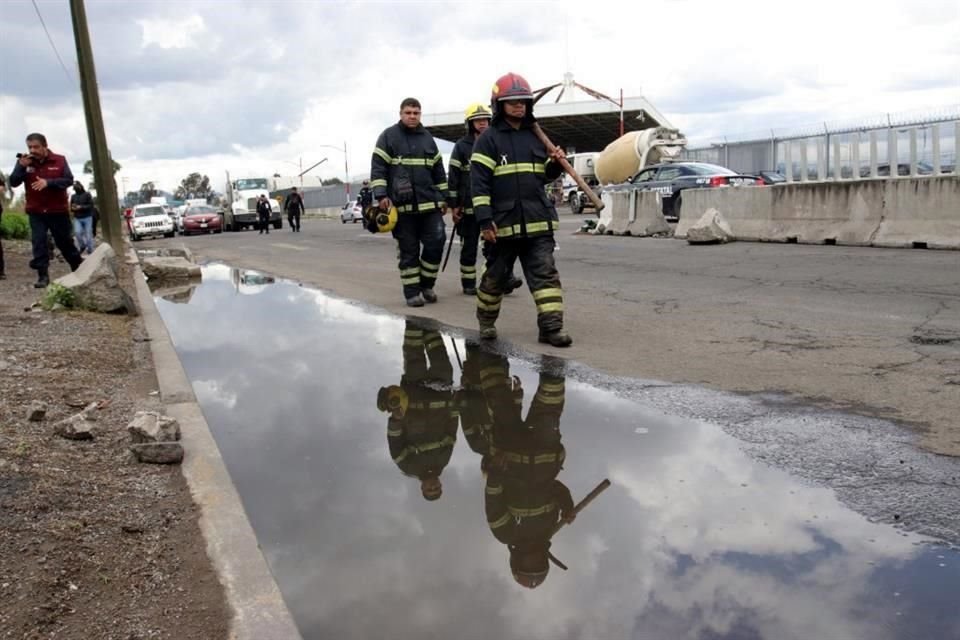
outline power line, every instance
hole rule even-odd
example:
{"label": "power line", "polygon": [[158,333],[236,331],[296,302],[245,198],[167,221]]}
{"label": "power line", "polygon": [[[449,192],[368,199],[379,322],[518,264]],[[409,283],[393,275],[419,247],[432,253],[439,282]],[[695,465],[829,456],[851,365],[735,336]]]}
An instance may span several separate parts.
{"label": "power line", "polygon": [[41,14],[38,6],[36,0],[32,0],[32,3],[38,17],[49,42],[65,74],[70,82],[75,84],[76,81],[68,69],[58,51],[48,30],[44,20]]}

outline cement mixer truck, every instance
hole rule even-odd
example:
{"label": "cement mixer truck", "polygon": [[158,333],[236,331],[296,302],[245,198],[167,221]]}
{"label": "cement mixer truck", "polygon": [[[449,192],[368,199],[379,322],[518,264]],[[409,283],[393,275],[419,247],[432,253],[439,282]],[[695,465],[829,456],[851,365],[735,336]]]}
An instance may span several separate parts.
{"label": "cement mixer truck", "polygon": [[[598,194],[601,186],[625,182],[647,166],[676,159],[686,145],[686,140],[678,130],[666,127],[655,127],[639,131],[629,132],[612,142],[601,153],[590,153],[572,154],[570,160],[575,169]],[[564,200],[569,203],[572,212],[578,214],[591,205],[590,200],[576,187],[576,183],[567,176],[564,186]]]}

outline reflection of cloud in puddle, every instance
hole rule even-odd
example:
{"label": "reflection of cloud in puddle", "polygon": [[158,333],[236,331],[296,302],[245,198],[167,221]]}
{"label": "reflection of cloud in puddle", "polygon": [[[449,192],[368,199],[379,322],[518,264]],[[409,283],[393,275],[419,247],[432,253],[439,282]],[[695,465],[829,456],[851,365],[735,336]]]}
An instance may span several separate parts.
{"label": "reflection of cloud in puddle", "polygon": [[197,380],[192,383],[193,389],[201,405],[208,403],[214,403],[229,409],[235,408],[238,398],[235,393],[224,391],[216,380]]}

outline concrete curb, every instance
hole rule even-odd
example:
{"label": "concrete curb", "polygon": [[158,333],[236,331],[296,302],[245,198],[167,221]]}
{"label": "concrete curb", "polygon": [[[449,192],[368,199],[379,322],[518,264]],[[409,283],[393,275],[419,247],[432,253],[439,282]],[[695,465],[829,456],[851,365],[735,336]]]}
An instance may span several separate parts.
{"label": "concrete curb", "polygon": [[303,640],[297,628],[257,543],[257,539],[188,380],[139,266],[134,263],[133,268],[138,303],[149,338],[162,401],[167,414],[180,422],[185,456],[181,468],[195,502],[200,509],[199,526],[206,542],[207,552],[224,587],[226,599],[232,611],[229,638],[237,640]]}

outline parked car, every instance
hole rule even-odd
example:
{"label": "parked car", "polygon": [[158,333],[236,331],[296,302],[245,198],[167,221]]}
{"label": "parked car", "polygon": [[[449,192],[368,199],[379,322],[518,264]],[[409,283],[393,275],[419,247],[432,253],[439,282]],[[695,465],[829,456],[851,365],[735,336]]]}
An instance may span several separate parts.
{"label": "parked car", "polygon": [[182,221],[182,235],[189,235],[195,233],[221,233],[223,229],[223,218],[217,209],[209,205],[201,205],[197,206],[188,207],[184,213]]}
{"label": "parked car", "polygon": [[763,170],[756,173],[756,177],[760,179],[764,185],[774,185],[786,182],[786,177],[778,172],[774,171]]}
{"label": "parked car", "polygon": [[173,222],[162,206],[158,204],[143,204],[133,207],[128,222],[128,226],[132,240],[139,241],[146,237],[157,236],[174,237],[175,233]]}
{"label": "parked car", "polygon": [[763,178],[753,175],[739,174],[729,169],[713,164],[698,162],[672,162],[655,165],[645,168],[639,172],[626,184],[606,188],[612,190],[619,190],[625,188],[646,191],[655,191],[661,194],[664,215],[669,222],[679,220],[682,199],[681,192],[686,189],[725,187],[760,186],[764,184]]}
{"label": "parked car", "polygon": [[[921,161],[917,163],[917,171],[918,175],[929,175],[933,174],[933,166],[927,162]],[[877,164],[877,173],[878,177],[888,177],[891,175],[889,162],[885,162]],[[910,176],[910,163],[899,163],[897,166],[897,176]],[[859,171],[860,177],[865,178],[870,177],[870,166],[862,166]]]}
{"label": "parked car", "polygon": [[363,221],[363,213],[362,206],[358,200],[354,202],[348,202],[342,207],[340,217],[342,223],[345,224],[348,222],[354,223]]}

